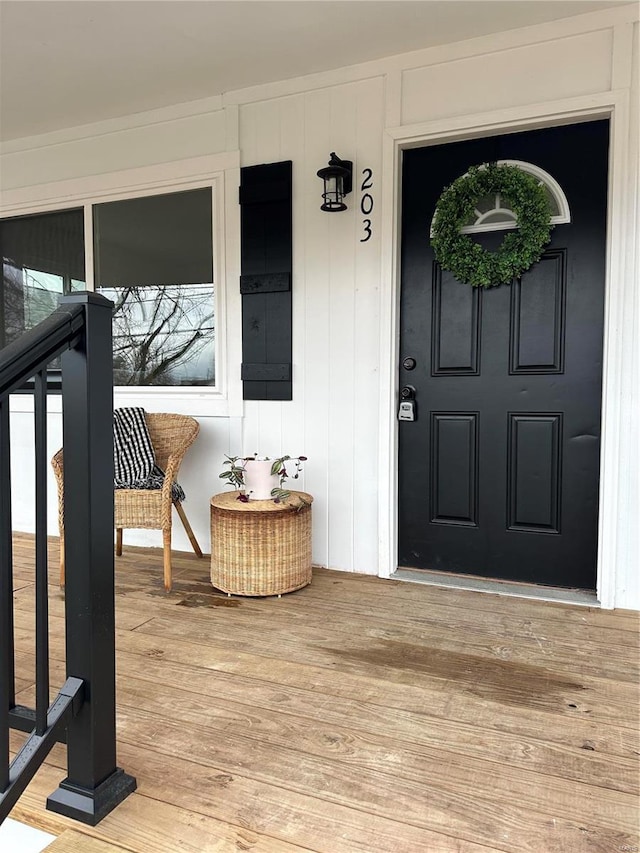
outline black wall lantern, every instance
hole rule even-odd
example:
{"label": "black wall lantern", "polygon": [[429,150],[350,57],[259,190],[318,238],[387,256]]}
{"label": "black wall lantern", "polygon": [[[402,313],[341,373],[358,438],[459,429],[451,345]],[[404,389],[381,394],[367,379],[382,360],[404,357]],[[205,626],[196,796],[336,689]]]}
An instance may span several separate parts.
{"label": "black wall lantern", "polygon": [[323,198],[324,202],[321,206],[321,211],[334,212],[346,210],[347,206],[343,201],[344,197],[352,191],[352,173],[353,165],[352,161],[342,160],[332,151],[328,165],[316,173],[324,182]]}

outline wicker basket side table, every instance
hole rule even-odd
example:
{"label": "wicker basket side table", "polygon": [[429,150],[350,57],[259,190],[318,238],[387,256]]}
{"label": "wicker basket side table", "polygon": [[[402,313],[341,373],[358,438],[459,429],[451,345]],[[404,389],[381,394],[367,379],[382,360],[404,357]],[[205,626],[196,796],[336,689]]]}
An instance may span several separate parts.
{"label": "wicker basket side table", "polygon": [[210,501],[211,523],[211,581],[213,586],[227,593],[248,596],[266,596],[279,595],[302,588],[311,582],[312,573],[311,552],[311,510],[312,496],[303,492],[292,491],[289,498],[278,504],[271,500],[242,502],[237,500],[238,492],[229,492],[216,495]]}

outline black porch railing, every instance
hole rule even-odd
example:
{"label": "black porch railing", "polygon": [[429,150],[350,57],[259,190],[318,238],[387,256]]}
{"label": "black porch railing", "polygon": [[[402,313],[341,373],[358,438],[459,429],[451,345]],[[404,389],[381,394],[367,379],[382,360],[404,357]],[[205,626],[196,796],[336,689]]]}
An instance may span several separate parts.
{"label": "black porch railing", "polygon": [[[0,824],[4,820],[57,740],[67,740],[67,777],[46,801],[49,809],[94,826],[135,788],[136,782],[116,765],[114,577],[113,540],[113,483],[111,302],[90,292],[63,297],[59,308],[51,316],[0,352]],[[16,705],[15,677],[9,395],[33,377],[36,503],[35,591],[36,709]],[[47,582],[47,365],[61,354],[63,441],[65,453],[65,566],[66,681],[57,696],[49,703],[48,601]],[[12,727],[30,733],[17,755],[10,763],[9,732]]]}

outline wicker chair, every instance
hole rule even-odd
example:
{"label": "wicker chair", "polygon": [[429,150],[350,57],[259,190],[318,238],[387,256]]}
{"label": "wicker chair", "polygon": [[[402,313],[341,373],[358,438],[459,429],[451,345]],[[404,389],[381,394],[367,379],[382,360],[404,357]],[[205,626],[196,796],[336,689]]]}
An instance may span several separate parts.
{"label": "wicker chair", "polygon": [[[193,418],[183,415],[160,413],[146,413],[145,416],[157,463],[166,475],[162,490],[114,489],[116,541],[116,555],[122,555],[122,529],[161,529],[163,534],[164,564],[164,584],[166,592],[172,588],[171,559],[172,504],[176,508],[194,551],[199,558],[203,555],[180,502],[171,500],[171,483],[176,480],[181,462],[187,450],[198,435],[200,424]],[[53,456],[52,465],[56,478],[58,493],[60,544],[60,585],[65,586],[64,541],[63,466],[63,449]]]}

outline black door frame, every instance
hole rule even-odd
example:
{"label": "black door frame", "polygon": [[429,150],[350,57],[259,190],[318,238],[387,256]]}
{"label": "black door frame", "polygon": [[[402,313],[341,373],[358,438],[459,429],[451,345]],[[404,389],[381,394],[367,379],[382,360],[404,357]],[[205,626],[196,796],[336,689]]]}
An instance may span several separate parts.
{"label": "black door frame", "polygon": [[[379,577],[392,577],[397,567],[398,541],[398,368],[400,329],[400,304],[401,176],[401,152],[406,149],[600,119],[609,119],[611,139],[609,158],[604,330],[601,461],[596,601],[604,608],[614,607],[616,584],[617,531],[612,507],[617,505],[620,485],[618,452],[619,437],[624,428],[624,419],[615,390],[615,376],[623,357],[616,358],[611,345],[612,333],[623,316],[623,294],[612,294],[611,282],[621,275],[624,229],[620,198],[625,178],[626,129],[628,125],[628,103],[622,94],[610,92],[593,98],[585,97],[547,104],[535,114],[527,107],[509,109],[509,119],[501,111],[390,129],[386,131],[383,177],[383,281],[388,283],[381,291],[381,365],[386,365],[386,371],[381,371],[379,482]],[[464,587],[465,579],[461,576],[455,586]],[[541,598],[547,597],[541,587]]]}

